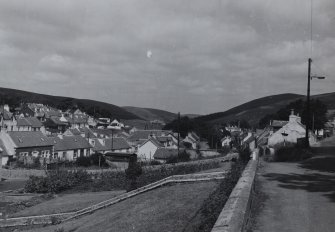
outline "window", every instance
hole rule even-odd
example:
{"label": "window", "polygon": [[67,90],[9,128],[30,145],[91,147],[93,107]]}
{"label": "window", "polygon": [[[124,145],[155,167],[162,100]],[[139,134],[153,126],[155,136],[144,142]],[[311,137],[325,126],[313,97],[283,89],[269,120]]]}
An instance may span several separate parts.
{"label": "window", "polygon": [[29,153],[27,152],[20,152],[19,155],[22,156],[28,156]]}
{"label": "window", "polygon": [[44,158],[48,158],[50,155],[50,151],[49,150],[45,150],[41,152],[41,156]]}
{"label": "window", "polygon": [[32,154],[32,156],[37,157],[38,157],[39,153],[39,151],[33,151]]}

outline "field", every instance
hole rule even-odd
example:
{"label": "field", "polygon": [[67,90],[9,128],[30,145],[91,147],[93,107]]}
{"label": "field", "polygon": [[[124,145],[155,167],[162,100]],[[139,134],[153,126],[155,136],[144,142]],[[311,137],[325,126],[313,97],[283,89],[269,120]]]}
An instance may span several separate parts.
{"label": "field", "polygon": [[197,213],[205,199],[208,198],[209,194],[214,191],[218,184],[213,182],[207,182],[183,184],[178,184],[167,186],[151,191],[144,193],[92,214],[78,219],[74,221],[70,221],[63,224],[40,228],[35,228],[29,231],[54,231],[64,229],[64,231],[77,231],[88,232],[92,231],[99,232],[111,231],[124,232],[136,231],[157,232],[172,231],[177,232],[181,231],[192,223],[194,223],[193,219]]}
{"label": "field", "polygon": [[12,215],[9,217],[31,216],[38,215],[59,213],[70,212],[78,210],[100,202],[114,197],[123,193],[125,191],[107,191],[105,192],[93,192],[83,193],[69,194],[59,195],[52,199],[31,207],[27,208]]}

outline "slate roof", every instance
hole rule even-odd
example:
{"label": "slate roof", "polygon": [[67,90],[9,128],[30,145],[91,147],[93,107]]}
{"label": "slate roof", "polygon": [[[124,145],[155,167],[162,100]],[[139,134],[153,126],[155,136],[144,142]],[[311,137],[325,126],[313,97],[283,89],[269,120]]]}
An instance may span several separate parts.
{"label": "slate roof", "polygon": [[106,146],[102,145],[102,143],[98,140],[100,139],[92,139],[95,141],[94,146],[92,146],[94,151],[98,152],[101,151],[105,151],[107,150]]}
{"label": "slate roof", "polygon": [[59,125],[67,125],[70,123],[68,121],[64,121],[60,120],[61,118],[57,116],[51,116],[50,119],[54,124]]}
{"label": "slate roof", "polygon": [[50,142],[54,145],[54,150],[57,151],[63,151],[79,149],[85,149],[90,148],[92,147],[86,139],[79,135],[74,135],[76,136],[64,136],[61,138],[57,136],[55,137],[49,137]]}
{"label": "slate roof", "polygon": [[9,131],[8,134],[18,148],[29,147],[35,147],[52,146],[53,144],[42,132],[38,131]]}
{"label": "slate roof", "polygon": [[158,148],[155,153],[154,156],[155,159],[169,159],[167,158],[178,156],[178,149],[168,148]]}
{"label": "slate roof", "polygon": [[74,124],[87,124],[88,120],[88,116],[84,115],[80,115],[76,114],[71,117],[66,117],[66,119],[67,119],[69,123]]}
{"label": "slate roof", "polygon": [[35,117],[26,117],[24,118],[18,118],[17,121],[17,126],[30,126],[35,128],[37,127],[39,128],[43,126],[43,124]]}
{"label": "slate roof", "polygon": [[166,135],[171,134],[171,131],[163,130],[140,130],[136,131],[132,134],[129,136],[128,140],[132,142],[134,142],[143,139],[148,139],[150,135],[154,135],[158,137],[164,136],[168,136]]}
{"label": "slate roof", "polygon": [[[124,138],[116,137],[114,137],[113,140],[113,150],[125,149],[129,149],[130,147],[130,146]],[[108,151],[109,150],[112,148],[112,138],[106,138],[105,141],[105,145]]]}

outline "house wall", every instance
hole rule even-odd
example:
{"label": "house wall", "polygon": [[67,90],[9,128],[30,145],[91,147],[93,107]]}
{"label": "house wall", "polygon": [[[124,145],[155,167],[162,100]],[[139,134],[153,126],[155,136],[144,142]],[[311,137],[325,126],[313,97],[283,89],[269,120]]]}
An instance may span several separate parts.
{"label": "house wall", "polygon": [[158,149],[157,146],[150,141],[149,141],[144,144],[144,145],[139,147],[137,153],[139,159],[151,160],[155,158],[153,157],[157,149]]}
{"label": "house wall", "polygon": [[[300,124],[293,122],[289,122],[289,123],[271,135],[268,140],[268,145],[273,147],[274,146],[278,144],[284,143],[284,141],[290,143],[297,143],[297,139],[305,137],[305,130]],[[282,133],[284,133],[288,134],[287,136],[283,136]]]}
{"label": "house wall", "polygon": [[0,139],[1,139],[4,145],[5,146],[9,156],[14,156],[15,154],[15,148],[16,146],[12,140],[6,132],[2,131],[1,131],[0,135]]}
{"label": "house wall", "polygon": [[77,155],[75,158],[75,150],[60,151],[56,151],[55,154],[57,154],[58,158],[62,160],[73,161],[74,161],[79,157],[84,156],[88,156],[90,154],[89,149],[78,149],[77,151]]}
{"label": "house wall", "polygon": [[[35,156],[33,157],[41,156],[43,150],[44,151],[49,151],[49,154],[52,154],[53,147],[51,146],[46,146],[42,147],[34,147],[20,148],[16,148],[15,153],[15,154],[17,157],[21,157],[20,154],[22,152],[28,152],[28,156]],[[33,155],[33,151],[34,152],[37,151],[38,153],[38,155]]]}

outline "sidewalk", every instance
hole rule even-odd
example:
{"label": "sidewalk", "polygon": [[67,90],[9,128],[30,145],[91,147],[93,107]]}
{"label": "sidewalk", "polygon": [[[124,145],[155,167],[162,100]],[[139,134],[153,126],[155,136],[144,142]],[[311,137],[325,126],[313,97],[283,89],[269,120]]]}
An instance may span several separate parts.
{"label": "sidewalk", "polygon": [[253,216],[249,231],[272,232],[286,232],[290,231],[298,232],[303,231],[314,232],[328,232],[335,231],[335,156],[330,156],[326,157],[316,157],[301,163],[272,163],[262,162],[258,172],[256,187],[256,197],[252,212]]}

